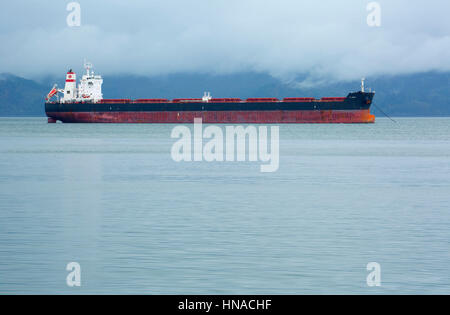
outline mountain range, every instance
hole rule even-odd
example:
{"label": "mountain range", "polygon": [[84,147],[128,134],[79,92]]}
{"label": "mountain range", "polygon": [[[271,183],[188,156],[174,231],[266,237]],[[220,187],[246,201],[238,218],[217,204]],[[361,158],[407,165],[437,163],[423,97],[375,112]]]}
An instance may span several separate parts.
{"label": "mountain range", "polygon": [[[360,90],[360,81],[341,82],[309,87],[296,83],[302,81],[301,78],[288,82],[283,82],[265,73],[243,73],[223,75],[181,73],[177,74],[154,76],[117,75],[104,76],[103,90],[104,98],[164,98],[201,97],[204,91],[209,91],[213,97],[238,97],[243,99],[251,97],[275,97],[279,98],[300,96],[309,97],[346,96],[348,92]],[[426,73],[368,78],[366,85],[376,91],[374,106],[372,112],[378,116],[383,116],[383,112],[390,116],[450,116],[450,73],[427,72]],[[44,98],[55,82],[60,87],[64,87],[64,74],[57,78],[48,76],[40,80],[33,80],[20,77],[13,74],[3,73],[0,77],[0,116],[45,116],[44,107]]]}

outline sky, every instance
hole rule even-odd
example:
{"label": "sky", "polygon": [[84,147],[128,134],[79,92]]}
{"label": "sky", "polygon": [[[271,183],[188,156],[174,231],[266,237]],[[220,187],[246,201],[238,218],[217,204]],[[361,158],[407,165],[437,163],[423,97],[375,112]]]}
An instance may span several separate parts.
{"label": "sky", "polygon": [[450,0],[377,0],[380,9],[380,26],[368,26],[367,16],[376,12],[367,8],[370,0],[309,0],[167,0],[161,1],[145,0],[79,0],[80,10],[80,26],[69,26],[67,5],[74,1],[54,0],[16,0],[0,2],[0,71],[31,78],[47,75],[62,75],[69,67],[81,72],[84,58],[92,62],[96,71],[102,74],[135,74],[148,76],[175,73],[229,74],[239,72],[263,72],[285,81],[293,80],[300,75],[306,76],[304,84],[351,80],[372,76],[406,74],[431,71],[450,71]]}

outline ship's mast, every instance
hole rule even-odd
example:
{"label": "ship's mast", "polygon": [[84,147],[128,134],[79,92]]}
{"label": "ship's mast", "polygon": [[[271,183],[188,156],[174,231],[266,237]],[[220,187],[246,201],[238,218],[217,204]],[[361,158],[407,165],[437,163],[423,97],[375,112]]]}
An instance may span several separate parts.
{"label": "ship's mast", "polygon": [[90,77],[91,75],[90,70],[91,70],[93,66],[92,67],[92,63],[86,61],[86,58],[84,61],[84,68],[86,69],[86,73],[87,77]]}
{"label": "ship's mast", "polygon": [[207,102],[212,99],[211,96],[210,92],[204,92],[204,94],[202,98],[203,103],[204,102]]}
{"label": "ship's mast", "polygon": [[363,92],[364,94],[365,90],[365,78],[362,78],[361,81],[361,92]]}

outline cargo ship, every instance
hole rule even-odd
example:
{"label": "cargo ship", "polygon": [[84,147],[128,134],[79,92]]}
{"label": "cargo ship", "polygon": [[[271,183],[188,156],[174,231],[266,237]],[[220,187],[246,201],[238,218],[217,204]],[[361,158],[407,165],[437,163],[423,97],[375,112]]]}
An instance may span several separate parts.
{"label": "cargo ship", "polygon": [[102,92],[103,78],[92,71],[92,64],[85,63],[86,72],[80,80],[78,87],[76,85],[76,74],[71,70],[67,71],[64,89],[58,89],[56,84],[46,96],[45,109],[49,124],[59,121],[65,123],[193,123],[194,118],[202,118],[203,123],[241,123],[245,124],[254,123],[276,124],[281,123],[371,123],[375,122],[375,116],[370,113],[370,108],[375,92],[370,90],[366,93],[363,78],[360,91],[350,93],[345,97],[323,97],[319,99],[311,97],[286,97],[281,100],[274,98],[248,98],[244,100],[237,98],[212,98],[210,92],[205,92],[202,98],[179,98],[170,100],[158,98],[142,99],[104,99]]}

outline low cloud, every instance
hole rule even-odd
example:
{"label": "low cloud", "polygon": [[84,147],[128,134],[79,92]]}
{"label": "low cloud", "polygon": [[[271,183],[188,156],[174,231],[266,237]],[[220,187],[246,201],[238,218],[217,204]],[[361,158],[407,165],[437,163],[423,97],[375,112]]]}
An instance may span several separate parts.
{"label": "low cloud", "polygon": [[369,27],[366,22],[368,1],[360,0],[337,1],[333,0],[312,1],[288,0],[269,1],[261,0],[217,0],[127,1],[109,0],[81,1],[81,27],[68,27],[66,23],[68,1],[53,1],[45,0],[30,4],[26,1],[2,2],[0,17],[0,72],[9,72],[30,77],[52,74],[59,75],[70,67],[79,70],[84,58],[88,58],[102,74],[130,73],[144,75],[154,75],[181,72],[214,73],[218,74],[249,71],[264,72],[286,81],[294,81],[299,74],[308,76],[301,84],[313,84],[355,79],[365,76],[390,75],[429,71],[450,71],[450,21],[447,17],[450,10],[450,2],[398,0],[394,1],[377,1],[381,6],[381,27]]}

